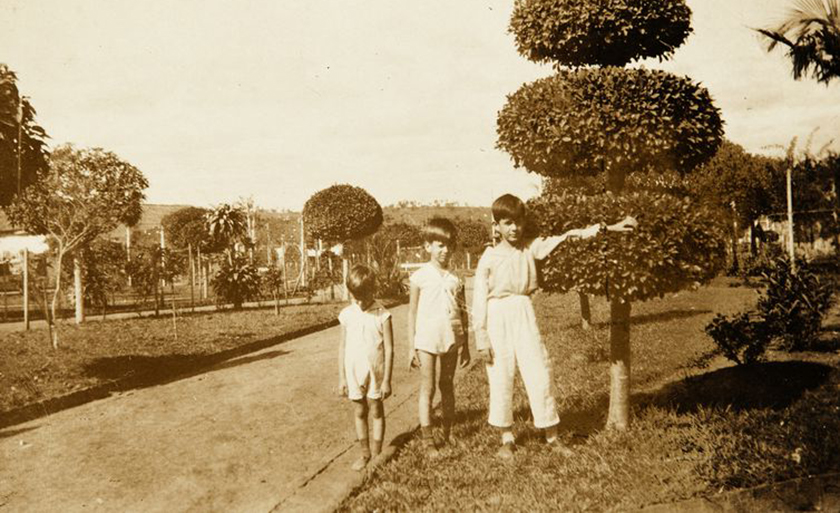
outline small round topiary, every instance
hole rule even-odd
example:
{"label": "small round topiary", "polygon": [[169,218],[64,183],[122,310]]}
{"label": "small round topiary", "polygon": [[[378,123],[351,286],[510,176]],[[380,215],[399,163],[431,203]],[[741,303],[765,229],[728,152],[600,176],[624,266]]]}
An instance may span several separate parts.
{"label": "small round topiary", "polygon": [[378,202],[364,189],[346,184],[330,186],[316,193],[305,203],[302,214],[307,232],[313,237],[331,243],[342,243],[346,241],[361,238],[374,233],[382,223],[383,219],[382,209]]}
{"label": "small round topiary", "polygon": [[722,140],[722,119],[707,90],[687,79],[661,71],[609,67],[559,71],[556,75],[523,85],[517,92],[510,95],[497,120],[498,146],[510,154],[516,166],[546,176],[592,176],[602,172],[668,171],[689,172],[712,157]]}
{"label": "small round topiary", "polygon": [[690,24],[691,12],[683,0],[516,0],[509,30],[515,35],[518,53],[535,62],[553,62],[564,66],[603,65],[622,66],[635,60],[651,57],[670,58],[676,48],[680,46],[691,32]]}

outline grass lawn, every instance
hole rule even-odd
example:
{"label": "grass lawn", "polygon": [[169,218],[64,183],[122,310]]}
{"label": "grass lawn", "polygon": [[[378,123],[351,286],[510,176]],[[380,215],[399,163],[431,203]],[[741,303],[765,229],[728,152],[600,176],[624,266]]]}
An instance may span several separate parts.
{"label": "grass lawn", "polygon": [[267,309],[235,311],[227,310],[209,313],[184,314],[177,317],[167,316],[89,322],[80,326],[64,321],[60,326],[60,348],[54,351],[49,342],[47,328],[4,333],[0,345],[0,412],[67,394],[75,391],[124,379],[144,376],[151,379],[174,376],[210,355],[239,348],[256,342],[276,340],[295,331],[334,320],[345,303],[331,303],[281,307],[279,316],[275,316],[273,308]]}
{"label": "grass lawn", "polygon": [[[411,439],[395,458],[374,472],[362,488],[342,505],[342,510],[494,510],[539,511],[624,510],[840,469],[840,374],[836,352],[771,356],[773,361],[737,370],[718,358],[706,369],[693,364],[714,347],[702,330],[715,313],[740,311],[755,302],[755,289],[729,287],[727,280],[717,280],[712,286],[651,302],[634,305],[632,333],[633,357],[633,425],[626,433],[604,430],[608,397],[608,325],[601,323],[588,333],[576,327],[578,307],[576,295],[538,296],[535,300],[543,333],[553,360],[563,435],[575,454],[568,461],[551,453],[528,421],[529,413],[523,387],[518,383],[515,402],[516,432],[519,449],[512,463],[495,459],[499,435],[487,425],[487,379],[480,364],[462,376],[456,387],[458,419],[454,432],[455,440],[435,461],[424,457],[418,439]],[[596,321],[609,319],[606,303],[593,300],[593,317]]]}

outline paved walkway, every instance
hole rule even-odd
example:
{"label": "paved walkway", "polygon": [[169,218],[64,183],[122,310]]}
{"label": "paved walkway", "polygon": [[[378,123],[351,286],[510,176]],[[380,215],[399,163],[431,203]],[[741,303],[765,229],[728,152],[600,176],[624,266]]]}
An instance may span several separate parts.
{"label": "paved walkway", "polygon": [[[356,455],[350,406],[336,396],[338,328],[332,328],[223,363],[206,373],[163,385],[129,391],[0,431],[0,511],[216,511],[327,510],[334,506],[361,477],[346,468]],[[386,402],[388,440],[414,426],[417,376],[406,371],[406,306],[393,308],[396,345],[395,352],[394,396]]]}

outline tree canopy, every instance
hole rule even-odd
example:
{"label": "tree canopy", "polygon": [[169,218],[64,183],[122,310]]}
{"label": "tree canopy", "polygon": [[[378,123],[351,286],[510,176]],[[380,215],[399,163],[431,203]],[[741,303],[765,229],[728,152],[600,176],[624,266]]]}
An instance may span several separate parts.
{"label": "tree canopy", "polygon": [[382,208],[375,198],[362,188],[345,184],[332,186],[317,192],[310,197],[305,204],[302,213],[306,230],[312,237],[323,240],[329,243],[343,243],[350,240],[362,238],[375,232],[383,222]]}
{"label": "tree canopy", "polygon": [[46,132],[35,121],[35,110],[27,97],[21,95],[17,87],[17,76],[7,65],[0,63],[0,207],[9,205],[18,191],[18,186],[23,189],[34,183],[47,167]]}
{"label": "tree canopy", "polygon": [[681,173],[689,172],[712,157],[722,138],[722,120],[707,91],[687,79],[661,71],[612,68],[587,68],[575,71],[562,70],[555,75],[524,85],[509,97],[497,120],[498,147],[508,152],[516,165],[544,176],[594,175],[605,172],[624,175],[634,172],[674,170]]}
{"label": "tree canopy", "polygon": [[669,57],[684,41],[691,32],[690,23],[691,11],[682,0],[516,0],[511,21],[511,30],[516,38],[516,44],[520,54],[535,62],[550,62],[573,67],[584,65],[608,65],[621,66],[635,60],[651,57]]}

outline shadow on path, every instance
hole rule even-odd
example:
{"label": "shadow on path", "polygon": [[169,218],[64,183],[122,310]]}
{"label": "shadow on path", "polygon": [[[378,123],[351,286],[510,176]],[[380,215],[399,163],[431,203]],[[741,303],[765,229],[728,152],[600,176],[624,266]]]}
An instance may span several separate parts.
{"label": "shadow on path", "polygon": [[13,429],[2,431],[0,431],[0,439],[11,437],[19,434],[31,431],[36,429],[41,426],[34,426],[25,428],[17,429]]}

